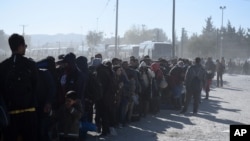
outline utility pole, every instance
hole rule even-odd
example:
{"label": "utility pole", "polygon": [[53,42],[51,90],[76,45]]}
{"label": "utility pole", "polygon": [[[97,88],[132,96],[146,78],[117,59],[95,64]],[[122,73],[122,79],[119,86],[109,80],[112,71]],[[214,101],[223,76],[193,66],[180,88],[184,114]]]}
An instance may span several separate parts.
{"label": "utility pole", "polygon": [[24,37],[25,33],[25,27],[28,25],[19,25],[22,26],[23,31],[22,35],[23,34]]}
{"label": "utility pole", "polygon": [[217,31],[216,36],[217,34],[216,42],[216,46],[218,50],[216,54],[216,58],[219,58],[220,57],[219,50],[219,29],[217,29]]}
{"label": "utility pole", "polygon": [[116,0],[116,22],[115,35],[115,57],[119,56],[118,55],[118,51],[117,53],[118,49],[118,1],[120,0]]}
{"label": "utility pole", "polygon": [[61,51],[61,42],[60,41],[56,42],[58,43],[58,57],[60,55]]}
{"label": "utility pole", "polygon": [[97,18],[97,32],[98,34],[98,30],[99,18]]}
{"label": "utility pole", "polygon": [[221,31],[221,41],[220,54],[220,58],[223,57],[223,19],[224,9],[226,9],[226,6],[220,6],[220,8],[222,11],[222,18]]}
{"label": "utility pole", "polygon": [[173,0],[173,13],[172,26],[172,57],[175,57],[175,0]]}
{"label": "utility pole", "polygon": [[82,54],[80,55],[84,55],[84,40],[83,36],[84,38],[83,33],[83,26],[81,26],[81,38],[82,50]]}
{"label": "utility pole", "polygon": [[226,9],[226,6],[220,6],[220,8],[222,11],[222,23],[221,28],[223,28],[223,19],[224,9]]}
{"label": "utility pole", "polygon": [[160,40],[160,36],[159,29],[157,29],[156,32],[156,41],[159,42]]}
{"label": "utility pole", "polygon": [[184,38],[184,31],[185,33],[184,28],[182,28],[182,32],[181,41],[181,51],[180,56],[183,57],[183,52]]}

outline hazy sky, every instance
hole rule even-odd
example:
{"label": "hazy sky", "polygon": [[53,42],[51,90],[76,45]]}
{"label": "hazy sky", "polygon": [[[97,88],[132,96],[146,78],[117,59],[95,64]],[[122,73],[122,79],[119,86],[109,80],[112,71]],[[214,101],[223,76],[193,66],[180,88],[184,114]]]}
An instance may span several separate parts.
{"label": "hazy sky", "polygon": [[[88,31],[93,30],[103,31],[107,37],[114,36],[115,30],[115,10],[116,0],[0,0],[0,29],[3,29],[5,33],[10,34],[14,32],[22,34],[22,25],[25,25],[25,34],[35,34],[80,33],[87,34]],[[176,31],[179,36],[183,27],[188,31],[188,35],[195,33],[200,34],[203,26],[205,26],[205,20],[210,16],[212,16],[213,25],[220,29],[222,18],[222,10],[218,7],[222,6],[226,6],[224,13],[224,27],[229,20],[238,30],[239,26],[246,28],[250,28],[250,23],[249,16],[246,15],[250,10],[250,0],[176,0]],[[119,12],[118,35],[123,36],[125,31],[131,28],[132,25],[146,25],[147,29],[157,28],[161,28],[166,32],[168,37],[171,38],[172,34],[172,4],[173,0],[119,0]]]}

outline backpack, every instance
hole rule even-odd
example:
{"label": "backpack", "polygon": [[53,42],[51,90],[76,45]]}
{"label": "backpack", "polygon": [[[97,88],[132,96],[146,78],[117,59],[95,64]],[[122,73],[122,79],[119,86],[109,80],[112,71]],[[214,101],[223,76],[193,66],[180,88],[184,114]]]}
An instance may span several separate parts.
{"label": "backpack", "polygon": [[200,84],[201,86],[201,81],[199,77],[200,69],[196,74],[195,70],[194,73],[195,75],[191,81],[191,90],[195,92],[197,92],[201,91],[201,87]]}
{"label": "backpack", "polygon": [[[13,107],[25,108],[24,107],[26,108],[30,103],[27,102],[27,96],[29,97],[32,92],[32,83],[31,79],[32,77],[32,73],[30,69],[25,65],[27,64],[16,64],[16,63],[15,56],[10,69],[6,74],[4,85],[5,85],[5,91],[7,99],[10,99],[10,103],[16,106]],[[12,107],[12,105],[8,105],[8,106]],[[9,102],[6,102],[6,105],[7,103],[9,104]]]}

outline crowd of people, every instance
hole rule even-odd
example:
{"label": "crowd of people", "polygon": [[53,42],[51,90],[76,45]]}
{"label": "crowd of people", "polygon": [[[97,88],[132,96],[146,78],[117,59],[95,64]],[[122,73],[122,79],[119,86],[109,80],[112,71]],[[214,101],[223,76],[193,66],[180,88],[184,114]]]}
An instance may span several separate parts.
{"label": "crowd of people", "polygon": [[244,62],[239,61],[241,60],[235,60],[229,59],[228,63],[227,64],[227,72],[230,74],[237,74],[250,75],[250,62],[249,64],[250,60],[249,59],[244,61]]}
{"label": "crowd of people", "polygon": [[1,125],[1,138],[5,141],[16,141],[21,138],[24,141],[50,141],[54,140],[63,141],[86,140],[87,131],[92,130],[100,133],[100,136],[117,135],[116,129],[126,127],[132,122],[151,114],[155,115],[160,112],[161,104],[169,104],[183,115],[187,112],[190,101],[193,97],[194,103],[193,114],[197,114],[200,101],[202,88],[206,94],[205,99],[209,99],[210,86],[216,73],[217,75],[217,87],[223,87],[223,81],[222,76],[225,70],[225,62],[223,58],[215,63],[212,58],[202,59],[198,57],[193,60],[179,58],[179,59],[168,60],[160,58],[154,61],[148,56],[145,56],[140,60],[132,55],[128,60],[122,60],[118,58],[112,58],[112,60],[103,59],[101,54],[97,54],[89,61],[85,56],[77,56],[73,53],[58,56],[58,62],[53,56],[49,56],[39,61],[35,61],[30,58],[24,57],[27,46],[22,35],[14,34],[9,37],[9,43],[12,53],[11,57],[7,59],[0,64],[0,69],[1,105],[5,110],[7,125]]}

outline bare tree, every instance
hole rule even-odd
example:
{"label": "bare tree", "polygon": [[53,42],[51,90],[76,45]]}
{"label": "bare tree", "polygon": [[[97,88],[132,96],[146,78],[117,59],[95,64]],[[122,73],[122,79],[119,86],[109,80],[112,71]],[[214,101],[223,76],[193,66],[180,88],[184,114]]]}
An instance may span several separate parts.
{"label": "bare tree", "polygon": [[102,42],[103,38],[103,32],[89,31],[86,37],[87,43],[89,47],[94,47],[98,45],[98,44]]}

